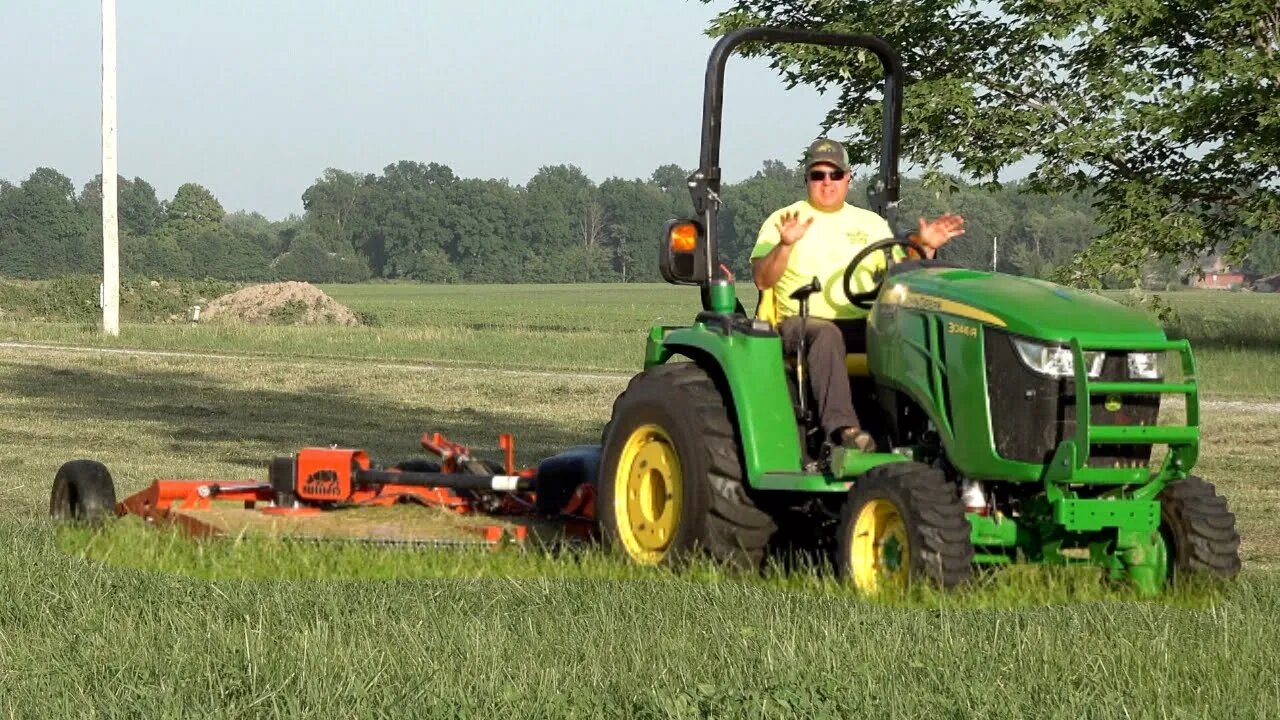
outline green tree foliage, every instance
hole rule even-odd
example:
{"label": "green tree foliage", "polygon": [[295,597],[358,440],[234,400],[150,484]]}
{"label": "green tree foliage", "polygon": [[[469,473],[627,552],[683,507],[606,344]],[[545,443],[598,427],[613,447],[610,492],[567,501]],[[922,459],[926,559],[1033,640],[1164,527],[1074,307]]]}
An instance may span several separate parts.
{"label": "green tree foliage", "polygon": [[692,171],[673,164],[667,164],[659,167],[652,172],[649,182],[659,188],[668,200],[668,206],[671,217],[686,217],[692,214],[692,204],[687,183]]}
{"label": "green tree foliage", "polygon": [[651,182],[610,178],[599,185],[599,202],[604,214],[606,255],[609,269],[622,282],[651,282],[660,280],[658,273],[658,252],[662,229],[666,221],[675,216],[672,212],[673,204],[667,193],[659,186]]}
{"label": "green tree foliage", "polygon": [[[355,239],[362,234],[362,223],[367,215],[365,204],[369,188],[377,179],[373,176],[364,176],[330,168],[311,186],[303,193],[304,221],[310,231],[314,233],[326,247],[335,248],[359,247]],[[381,269],[385,264],[385,257],[381,254],[367,256],[375,267]]]}
{"label": "green tree foliage", "polygon": [[[163,217],[163,209],[153,186],[141,178],[128,179],[118,175],[117,182],[118,189],[117,210],[119,229],[122,236],[142,237],[154,233]],[[94,228],[97,234],[95,244],[101,243],[102,177],[100,173],[83,186],[79,198],[80,209],[86,216],[86,223]]]}
{"label": "green tree foliage", "polygon": [[[404,162],[389,165],[378,176],[328,170],[302,193],[305,215],[274,221],[254,212],[227,212],[207,188],[188,182],[167,203],[156,202],[154,188],[139,178],[119,179],[122,274],[133,277],[253,282],[280,279],[320,282],[357,281],[377,276],[435,283],[476,282],[656,282],[661,229],[669,218],[689,216],[688,171],[675,165],[660,166],[646,179],[609,178],[597,185],[576,166],[546,166],[523,188],[502,180],[460,178],[444,164]],[[908,177],[903,184],[902,223],[913,223],[916,216],[952,211],[967,215],[969,232],[944,251],[952,261],[976,267],[991,267],[993,239],[998,238],[1000,270],[1044,277],[1065,264],[1100,232],[1089,195],[1055,196],[1023,193],[1017,183],[1002,188],[978,187],[953,179],[945,192]],[[73,198],[69,179],[44,168],[20,185],[0,182],[0,275],[42,277],[96,271],[100,256],[100,181],[93,179]],[[739,278],[749,278],[749,255],[763,221],[775,210],[805,197],[804,182],[798,165],[770,159],[748,178],[724,184],[720,258]],[[849,201],[864,205],[868,176],[855,180]],[[60,250],[53,263],[46,262],[46,249],[61,242],[81,250]],[[1176,282],[1178,265],[1148,271]]]}
{"label": "green tree foliage", "polygon": [[[118,204],[118,214],[121,231],[134,236],[146,236],[154,233],[163,217],[163,209],[159,201],[154,187],[140,177],[127,180],[122,177],[118,180],[119,199]],[[99,175],[98,186],[100,195],[101,182]]]}
{"label": "green tree foliage", "polygon": [[[183,278],[190,269],[190,258],[176,246],[176,240],[170,237],[167,247],[171,255],[156,247],[153,236],[163,218],[163,208],[156,194],[154,187],[141,178],[136,177],[132,180],[117,176],[117,209],[121,271],[125,276],[142,274],[155,266],[163,269],[156,275],[171,276],[179,272]],[[87,241],[101,256],[102,240],[102,175],[97,175],[82,187],[78,203],[88,235]]]}
{"label": "green tree foliage", "polygon": [[524,278],[522,248],[516,228],[521,226],[523,219],[521,198],[516,189],[504,180],[464,179],[452,185],[450,199],[453,206],[448,227],[447,255],[457,270],[457,279],[468,282],[513,282]]}
{"label": "green tree foliage", "polygon": [[[735,0],[712,24],[713,35],[744,26],[768,25],[878,34],[900,50],[908,76],[903,134],[906,153],[919,164],[936,169],[947,158],[957,161],[964,175],[993,182],[1015,162],[1034,162],[1025,188],[1045,193],[1095,193],[1102,233],[1061,277],[1093,284],[1111,273],[1133,282],[1154,255],[1188,260],[1226,244],[1233,258],[1243,257],[1258,234],[1280,225],[1280,11],[1273,0],[1224,0],[1217,2],[1110,0],[1088,3],[1047,0],[1003,0],[997,3],[873,0],[858,3],[805,0]],[[862,163],[874,158],[880,115],[878,69],[870,56],[851,63],[847,51],[785,45],[759,49],[789,81],[839,90],[826,125],[851,127],[851,153]]]}
{"label": "green tree foliage", "polygon": [[90,228],[81,210],[70,179],[52,168],[39,168],[17,187],[5,183],[0,189],[0,266],[8,276],[27,278],[37,278],[72,273],[92,272],[101,268],[101,244],[95,248],[91,242]]}
{"label": "green tree foliage", "polygon": [[193,273],[192,259],[190,253],[180,246],[172,235],[157,234],[138,238],[121,238],[121,269],[123,274],[151,277],[178,278],[191,278]]}
{"label": "green tree foliage", "polygon": [[603,262],[606,255],[602,247],[605,234],[604,216],[595,185],[578,167],[571,165],[542,167],[529,181],[524,192],[525,223],[523,237],[528,250],[533,255],[526,257],[525,267],[536,282],[569,282],[595,278],[599,274],[583,263]]}
{"label": "green tree foliage", "polygon": [[7,181],[0,181],[0,269],[4,274],[15,277],[31,277],[33,273],[38,272],[38,265],[29,241],[21,231],[22,216],[18,215],[21,204],[22,190]]}
{"label": "green tree foliage", "polygon": [[1270,276],[1280,273],[1280,234],[1273,232],[1264,233],[1254,242],[1246,268],[1259,276]]}
{"label": "green tree foliage", "polygon": [[224,208],[210,190],[196,183],[185,183],[178,188],[173,199],[164,204],[164,220],[159,229],[160,233],[174,238],[180,242],[217,228],[226,214]]}
{"label": "green tree foliage", "polygon": [[[360,236],[359,247],[364,256],[373,260],[373,271],[383,277],[421,279],[426,271],[423,257],[447,259],[447,247],[450,237],[447,227],[453,209],[449,200],[450,187],[458,181],[452,170],[444,165],[402,161],[384,168],[382,177],[375,179],[364,208],[368,221],[368,231]],[[338,252],[337,246],[326,246],[330,251]],[[442,271],[446,275],[451,277],[452,271]]]}
{"label": "green tree foliage", "polygon": [[187,246],[191,262],[191,274],[199,279],[220,279],[240,281],[252,281],[268,279],[268,259],[251,240],[221,227],[206,231],[195,237]]}
{"label": "green tree foliage", "polygon": [[367,264],[352,251],[340,252],[328,249],[326,241],[304,229],[293,239],[288,250],[276,260],[274,269],[277,279],[313,282],[345,283],[358,282],[369,279],[370,273]]}
{"label": "green tree foliage", "polygon": [[252,245],[257,251],[257,257],[269,260],[279,255],[284,249],[285,230],[300,226],[302,221],[296,217],[277,222],[273,222],[259,213],[253,212],[238,211],[225,215],[221,226],[222,230]]}

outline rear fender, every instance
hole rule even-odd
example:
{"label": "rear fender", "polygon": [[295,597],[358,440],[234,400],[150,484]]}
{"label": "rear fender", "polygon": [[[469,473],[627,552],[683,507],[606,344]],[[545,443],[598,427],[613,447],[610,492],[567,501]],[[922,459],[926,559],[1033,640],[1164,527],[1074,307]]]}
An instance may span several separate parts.
{"label": "rear fender", "polygon": [[671,328],[656,327],[651,331],[646,357],[646,368],[667,362],[677,355],[688,357],[708,371],[728,394],[726,402],[736,422],[748,483],[753,487],[759,487],[764,474],[781,472],[792,473],[801,471],[802,457],[794,409],[787,387],[780,336],[775,333],[752,335],[698,323],[691,327]]}

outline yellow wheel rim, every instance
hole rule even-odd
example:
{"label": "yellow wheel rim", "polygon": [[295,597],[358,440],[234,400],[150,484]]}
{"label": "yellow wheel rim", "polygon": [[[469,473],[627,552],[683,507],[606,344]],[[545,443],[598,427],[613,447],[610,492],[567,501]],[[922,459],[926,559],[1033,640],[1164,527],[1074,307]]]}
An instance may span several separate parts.
{"label": "yellow wheel rim", "polygon": [[680,520],[682,501],[682,471],[673,441],[664,429],[655,424],[647,424],[634,429],[625,442],[615,472],[613,491],[613,509],[620,541],[630,557],[641,563],[656,564],[662,560],[670,547]]}
{"label": "yellow wheel rim", "polygon": [[854,524],[851,548],[851,575],[856,587],[863,592],[876,593],[887,587],[906,587],[910,563],[910,550],[906,528],[900,513],[893,503],[884,499],[873,499],[864,505],[859,512]]}

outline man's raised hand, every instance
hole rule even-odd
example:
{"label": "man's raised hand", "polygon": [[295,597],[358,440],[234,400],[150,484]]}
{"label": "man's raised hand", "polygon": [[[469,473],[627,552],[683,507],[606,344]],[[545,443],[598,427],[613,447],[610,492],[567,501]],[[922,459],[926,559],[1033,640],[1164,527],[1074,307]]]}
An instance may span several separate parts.
{"label": "man's raised hand", "polygon": [[919,218],[919,229],[917,237],[924,246],[932,250],[936,250],[944,245],[954,237],[964,234],[964,221],[961,216],[950,213],[946,213],[933,221],[926,221],[923,217]]}
{"label": "man's raised hand", "polygon": [[780,243],[784,246],[792,246],[803,237],[815,219],[812,216],[804,222],[799,222],[799,211],[783,212],[775,226],[780,236]]}

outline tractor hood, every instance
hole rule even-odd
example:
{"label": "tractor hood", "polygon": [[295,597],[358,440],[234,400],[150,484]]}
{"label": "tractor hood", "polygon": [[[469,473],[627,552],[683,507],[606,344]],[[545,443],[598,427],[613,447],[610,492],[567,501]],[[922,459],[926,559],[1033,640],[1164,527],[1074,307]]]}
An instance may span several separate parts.
{"label": "tractor hood", "polygon": [[967,317],[1025,336],[1064,343],[1075,337],[1084,342],[1140,342],[1166,339],[1162,327],[1144,312],[1130,308],[1093,293],[1065,287],[1044,281],[999,273],[957,268],[924,268],[895,274],[889,277],[878,301]]}

